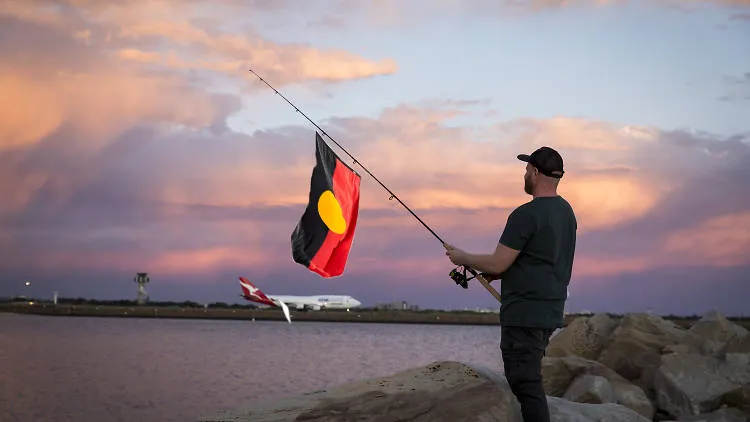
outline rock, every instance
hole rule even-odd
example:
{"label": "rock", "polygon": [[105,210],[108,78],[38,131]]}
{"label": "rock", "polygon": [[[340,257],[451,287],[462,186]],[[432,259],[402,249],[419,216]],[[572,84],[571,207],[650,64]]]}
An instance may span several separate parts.
{"label": "rock", "polygon": [[582,376],[591,375],[606,379],[611,386],[614,394],[614,402],[627,407],[650,419],[653,417],[655,409],[645,392],[638,386],[631,383],[611,369],[598,362],[573,355],[562,358],[545,357],[542,362],[542,370],[545,390],[549,396],[564,397],[575,380]]}
{"label": "rock", "polygon": [[661,354],[678,353],[685,354],[689,354],[693,352],[696,348],[691,346],[687,344],[670,344],[662,348]]}
{"label": "rock", "polygon": [[[571,402],[557,397],[548,397],[548,402],[550,409],[552,422],[647,422],[651,421],[632,410],[620,405],[612,403],[604,404],[591,404]],[[463,421],[467,419],[459,419]]]}
{"label": "rock", "polygon": [[742,335],[735,336],[730,339],[726,341],[725,345],[720,349],[720,356],[723,357],[722,355],[729,353],[750,353],[750,334],[745,334],[744,336]]}
{"label": "rock", "polygon": [[729,353],[725,355],[725,360],[728,362],[738,366],[750,366],[750,353]]}
{"label": "rock", "polygon": [[575,402],[582,403],[591,403],[595,404],[612,403],[616,402],[614,390],[611,384],[606,378],[599,376],[586,374],[578,377],[574,381],[563,396],[564,399]]}
{"label": "rock", "polygon": [[623,383],[619,384],[614,384],[613,387],[615,391],[616,403],[621,404],[637,412],[642,415],[646,416],[650,419],[653,418],[656,410],[655,406],[643,390],[639,386],[628,383]]}
{"label": "rock", "polygon": [[722,403],[729,406],[738,408],[748,414],[750,414],[750,383],[745,383],[745,384],[731,391],[726,393],[722,398]]}
{"label": "rock", "polygon": [[545,354],[550,357],[562,357],[570,355],[577,355],[587,359],[596,360],[612,332],[617,326],[618,322],[606,314],[596,314],[590,317],[579,317],[575,319],[559,333],[550,339],[548,347]]}
{"label": "rock", "polygon": [[727,319],[719,311],[710,311],[702,316],[702,318],[691,326],[688,331],[698,336],[702,341],[702,353],[711,356],[717,356],[723,347],[730,341],[740,341],[748,336],[748,331],[743,327]]}
{"label": "rock", "polygon": [[730,339],[720,348],[716,354],[719,357],[729,362],[739,365],[750,366],[750,334],[749,334],[735,336]]}
{"label": "rock", "polygon": [[566,359],[578,359],[579,357],[574,355],[569,357],[545,357],[542,361],[542,371],[544,388],[547,395],[558,397],[562,397],[569,387],[571,382],[578,376],[573,374],[566,363]]}
{"label": "rock", "polygon": [[678,420],[678,422],[746,422],[749,420],[747,415],[743,412],[737,409],[731,408],[723,408],[716,411],[709,413],[684,417]]}
{"label": "rock", "polygon": [[651,388],[653,374],[643,370],[654,369],[659,365],[662,351],[666,346],[681,344],[687,335],[687,330],[659,317],[643,313],[625,315],[620,324],[613,332],[611,340],[604,349],[597,360],[612,369],[625,378],[632,381],[641,380],[640,384],[648,392]]}
{"label": "rock", "polygon": [[[425,366],[409,369],[387,376],[356,381],[325,390],[279,400],[248,404],[237,410],[225,412],[214,417],[204,418],[204,422],[244,421],[267,422],[296,421],[365,421],[374,422],[403,421],[447,421],[486,422],[495,421],[522,422],[520,407],[503,375],[485,368],[454,362],[436,362]],[[627,422],[649,422],[647,418],[624,406],[612,403],[604,404],[588,404],[576,403],[554,397],[548,397],[552,420],[558,422],[600,421]]]}
{"label": "rock", "polygon": [[[609,383],[615,396],[613,402],[623,405],[650,419],[658,420],[694,418],[698,422],[704,416],[710,420],[735,420],[740,413],[750,414],[750,331],[727,319],[718,311],[710,311],[687,329],[657,316],[641,313],[627,314],[618,320],[604,315],[576,319],[550,342],[547,357],[542,361],[546,394],[581,402],[588,401],[603,402],[610,400],[604,379]],[[734,410],[719,411],[722,405]]]}
{"label": "rock", "polygon": [[716,410],[724,399],[726,394],[738,389],[744,385],[750,383],[750,368],[734,365],[709,356],[673,353],[661,357],[661,365],[657,371],[654,381],[654,386],[657,391],[657,401],[659,408],[663,409],[673,416],[682,417],[706,413]]}

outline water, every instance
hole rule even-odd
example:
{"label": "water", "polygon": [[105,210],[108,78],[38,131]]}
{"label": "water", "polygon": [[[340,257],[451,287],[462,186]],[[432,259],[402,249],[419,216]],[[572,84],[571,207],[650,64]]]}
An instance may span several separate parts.
{"label": "water", "polygon": [[62,317],[0,314],[0,422],[49,421],[195,421],[218,410],[237,407],[250,400],[275,398],[323,388],[359,378],[386,375],[406,368],[439,360],[456,360],[481,364],[502,371],[499,343],[500,328],[491,326],[452,326],[397,324],[286,322],[264,321],[232,321]]}

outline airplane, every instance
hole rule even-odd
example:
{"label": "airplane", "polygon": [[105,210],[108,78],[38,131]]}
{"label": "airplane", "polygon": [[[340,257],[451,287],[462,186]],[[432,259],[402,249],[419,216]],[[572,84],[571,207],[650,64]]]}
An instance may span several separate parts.
{"label": "airplane", "polygon": [[324,295],[302,296],[276,295],[267,295],[245,278],[239,276],[239,282],[243,293],[239,295],[249,301],[263,304],[274,307],[281,307],[290,324],[289,306],[293,306],[296,310],[303,311],[312,310],[317,311],[323,309],[346,309],[355,308],[361,305],[361,302],[348,295]]}

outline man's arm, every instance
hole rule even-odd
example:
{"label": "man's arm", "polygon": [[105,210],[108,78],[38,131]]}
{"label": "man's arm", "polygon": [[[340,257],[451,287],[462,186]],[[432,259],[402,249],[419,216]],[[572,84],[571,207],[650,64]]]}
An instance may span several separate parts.
{"label": "man's arm", "polygon": [[471,267],[479,272],[486,273],[494,275],[493,280],[498,279],[502,273],[506,271],[514,261],[520,252],[499,242],[493,254],[467,254],[465,260],[467,267]]}
{"label": "man's arm", "polygon": [[472,268],[480,272],[495,275],[495,279],[499,278],[512,264],[533,234],[536,229],[536,222],[533,216],[524,208],[516,208],[509,216],[505,227],[494,253],[490,254],[471,254],[459,250],[457,257],[453,252],[447,252],[455,257],[458,265],[464,265]]}

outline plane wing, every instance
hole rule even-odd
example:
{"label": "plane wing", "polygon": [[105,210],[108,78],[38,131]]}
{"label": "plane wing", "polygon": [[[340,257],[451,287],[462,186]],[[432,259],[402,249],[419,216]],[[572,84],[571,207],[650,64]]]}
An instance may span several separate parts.
{"label": "plane wing", "polygon": [[279,305],[281,307],[288,322],[289,323],[291,324],[291,320],[290,313],[288,306],[284,302],[277,300],[275,300]]}

